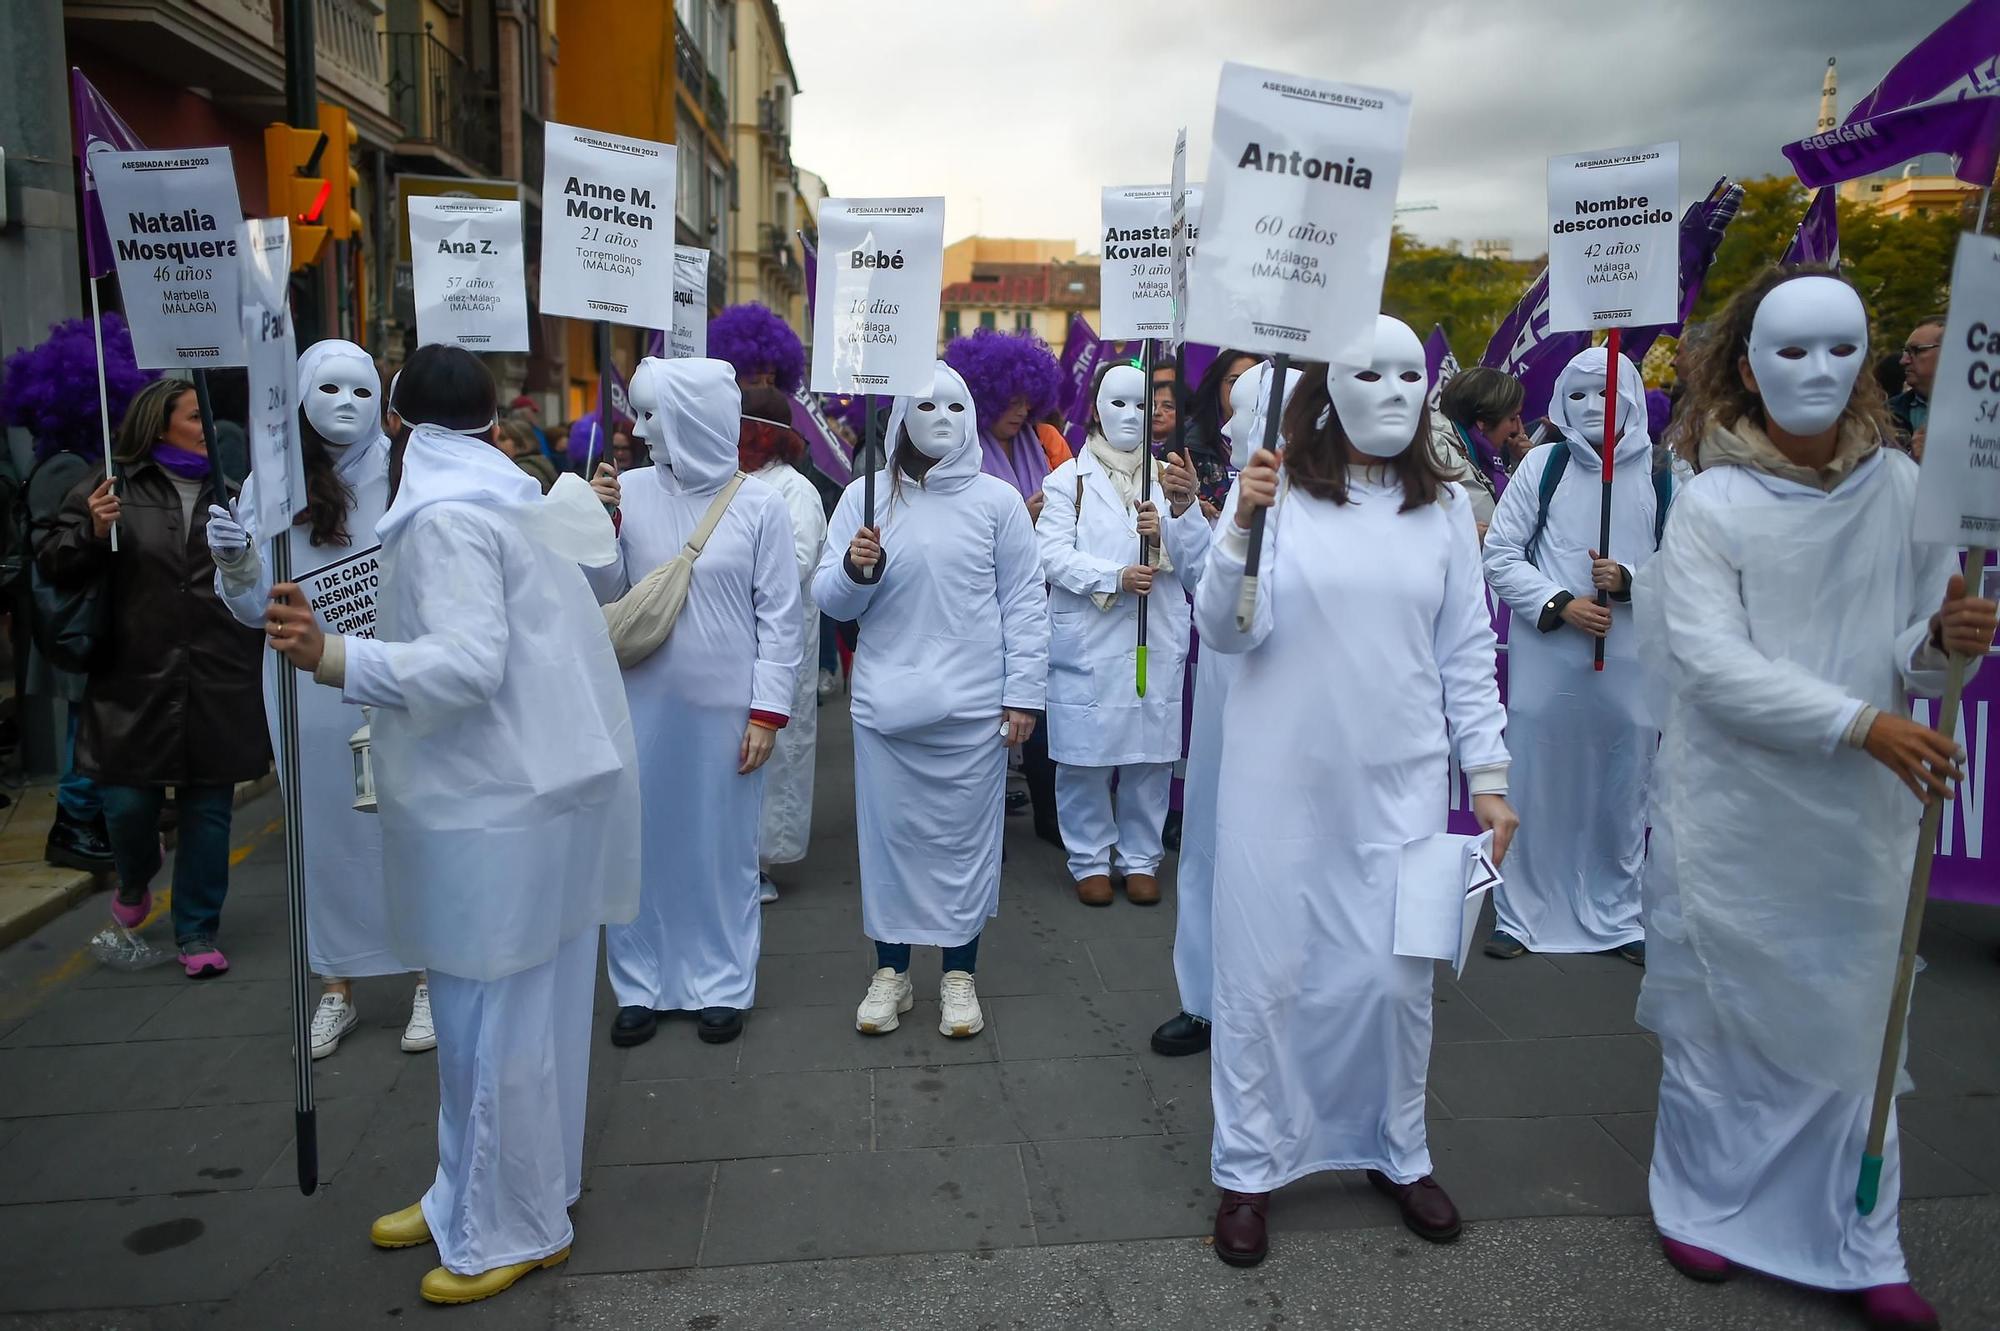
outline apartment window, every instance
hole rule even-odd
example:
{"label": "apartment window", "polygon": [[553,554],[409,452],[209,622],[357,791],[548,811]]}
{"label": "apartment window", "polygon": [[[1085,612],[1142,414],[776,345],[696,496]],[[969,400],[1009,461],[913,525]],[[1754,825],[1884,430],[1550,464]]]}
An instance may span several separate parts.
{"label": "apartment window", "polygon": [[1024,332],[1031,331],[1033,326],[1033,317],[1032,312],[1026,311],[1016,312],[1014,326],[1016,332]]}
{"label": "apartment window", "polygon": [[960,312],[954,309],[948,309],[943,312],[944,334],[947,339],[955,338],[960,335]]}
{"label": "apartment window", "polygon": [[724,248],[721,230],[730,208],[730,176],[717,161],[709,159],[707,173],[709,195],[708,228],[707,233],[710,240],[710,248],[720,251]]}
{"label": "apartment window", "polygon": [[702,34],[702,50],[712,78],[722,78],[727,67],[728,28],[724,15],[723,7],[714,0],[704,0],[702,7],[707,13]]}
{"label": "apartment window", "polygon": [[704,174],[703,170],[702,135],[690,120],[683,116],[677,118],[677,186],[676,215],[698,233],[705,234],[706,215],[703,196]]}
{"label": "apartment window", "polygon": [[979,317],[980,328],[991,330],[997,328],[997,317],[994,311],[982,311]]}

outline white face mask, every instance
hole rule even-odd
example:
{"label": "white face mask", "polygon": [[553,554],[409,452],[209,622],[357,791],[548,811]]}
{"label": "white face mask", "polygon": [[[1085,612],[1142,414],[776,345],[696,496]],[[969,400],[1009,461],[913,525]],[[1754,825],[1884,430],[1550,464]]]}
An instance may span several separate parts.
{"label": "white face mask", "polygon": [[918,450],[930,459],[939,460],[949,455],[966,436],[967,422],[972,419],[973,403],[955,377],[940,372],[935,378],[931,394],[913,400],[903,422],[905,432]]}
{"label": "white face mask", "polygon": [[1406,323],[1383,314],[1378,316],[1371,364],[1361,368],[1328,366],[1329,393],[1343,429],[1356,449],[1371,457],[1387,459],[1400,455],[1412,445],[1428,390],[1426,364],[1422,343]]}
{"label": "white face mask", "polygon": [[344,447],[375,437],[381,428],[380,382],[373,363],[346,356],[330,357],[316,368],[302,404],[307,420],[331,446]]}
{"label": "white face mask", "polygon": [[[1579,370],[1569,380],[1559,411],[1564,421],[1594,448],[1602,448],[1605,419],[1605,376],[1603,371]],[[1621,366],[1621,374],[1625,373],[1625,367]]]}
{"label": "white face mask", "polygon": [[661,404],[650,371],[641,366],[642,371],[635,371],[628,388],[629,402],[635,417],[631,433],[634,438],[647,441],[657,446],[661,443],[658,416]]}
{"label": "white face mask", "polygon": [[1846,406],[1867,355],[1867,313],[1854,289],[1831,277],[1809,276],[1785,282],[1768,293],[1755,312],[1747,351],[1751,368],[1767,417],[1789,433],[1801,436],[1817,435],[1835,426]]}
{"label": "white face mask", "polygon": [[1122,453],[1138,449],[1146,431],[1145,377],[1136,366],[1116,365],[1106,372],[1099,385],[1095,401],[1101,432],[1111,446]]}

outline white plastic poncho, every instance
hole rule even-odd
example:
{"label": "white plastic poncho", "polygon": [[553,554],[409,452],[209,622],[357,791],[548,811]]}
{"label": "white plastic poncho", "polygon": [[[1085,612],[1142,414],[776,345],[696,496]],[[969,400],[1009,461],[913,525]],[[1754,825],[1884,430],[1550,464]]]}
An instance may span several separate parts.
{"label": "white plastic poncho", "polygon": [[1233,491],[1195,599],[1203,649],[1242,656],[1225,709],[1214,890],[1213,1177],[1220,1188],[1264,1193],[1318,1170],[1374,1168],[1407,1183],[1431,1171],[1424,1118],[1433,962],[1393,954],[1396,879],[1405,843],[1446,829],[1450,750],[1472,771],[1505,765],[1504,720],[1494,679],[1494,649],[1470,505],[1454,485],[1436,503],[1403,513],[1401,485],[1373,480],[1356,467],[1343,506],[1286,487],[1266,529],[1256,618],[1248,634],[1236,628],[1235,608],[1249,537],[1235,525]]}
{"label": "white plastic poncho", "polygon": [[1917,836],[1919,806],[1894,774],[1843,738],[1864,704],[1906,717],[1909,694],[1942,691],[1945,661],[1926,650],[1930,621],[1957,566],[1956,550],[1910,540],[1917,466],[1885,448],[1830,492],[1737,466],[1710,467],[1680,492],[1659,556],[1643,570],[1633,591],[1642,653],[1663,684],[1662,743],[1654,777],[1651,852],[1645,887],[1649,956],[1638,1017],[1655,1031],[1703,1033],[1749,1045],[1792,1078],[1861,1095],[1874,1086]]}
{"label": "white plastic poncho", "polygon": [[407,443],[399,493],[377,528],[383,546],[376,640],[347,639],[345,698],[377,708],[372,731],[394,952],[403,963],[472,980],[497,979],[551,961],[564,941],[604,923],[631,919],[638,897],[638,782],[630,716],[602,616],[579,566],[615,559],[612,526],[583,481],[565,477],[549,495],[491,444],[430,425],[418,425]]}
{"label": "white plastic poncho", "polygon": [[760,833],[760,858],[766,864],[789,864],[804,858],[810,840],[816,760],[819,611],[811,596],[811,583],[825,543],[826,517],[818,490],[790,464],[775,460],[756,472],[756,478],[775,488],[783,499],[791,519],[799,583],[801,651],[789,723],[778,735],[774,752],[768,761]]}
{"label": "white plastic poncho", "polygon": [[[787,503],[777,491],[753,477],[744,481],[695,563],[684,607],[666,644],[624,675],[638,741],[644,809],[645,885],[637,920],[607,932],[608,970],[619,1005],[667,1010],[753,1007],[761,939],[757,842],[767,769],[739,776],[741,744],[753,711],[781,718],[791,716],[801,652],[798,570]],[[657,403],[657,411],[637,427],[653,446],[654,466],[626,473],[615,578],[596,578],[600,596],[610,600],[680,553],[717,494],[737,472],[741,398],[729,364],[707,358],[646,359],[633,374],[634,405]]]}
{"label": "white plastic poncho", "polygon": [[[861,623],[851,687],[864,929],[876,941],[957,946],[974,938],[997,911],[1006,765],[1001,726],[1003,707],[1036,712],[1044,707],[1049,639],[1047,604],[1035,539],[1017,490],[982,472],[969,391],[953,370],[939,362],[935,374],[967,404],[959,439],[919,482],[877,473],[878,522],[884,554],[882,577],[873,586],[853,582],[844,567],[848,546],[863,520],[863,479],[849,484],[833,516],[814,588],[819,606],[832,617]],[[888,422],[892,453],[911,403],[899,397]]]}
{"label": "white plastic poncho", "polygon": [[[1158,574],[1148,598],[1148,688],[1144,698],[1136,692],[1136,632],[1139,597],[1121,590],[1122,570],[1138,561],[1137,511],[1122,500],[1100,460],[1087,450],[1051,472],[1043,488],[1045,504],[1035,527],[1043,572],[1050,588],[1051,642],[1047,707],[1050,757],[1064,765],[1094,767],[1176,762],[1181,756],[1182,695],[1191,624],[1189,601],[1207,554],[1210,530],[1197,504],[1175,518],[1155,478],[1154,493],[1161,520],[1161,542],[1173,571]],[[1115,595],[1110,609],[1101,609],[1094,596]]]}
{"label": "white plastic poncho", "polygon": [[[318,975],[340,978],[395,974],[407,969],[390,947],[380,818],[355,811],[350,736],[362,723],[363,713],[333,690],[309,687],[298,690],[298,732],[309,959]],[[375,529],[387,506],[389,441],[381,434],[335,451],[335,472],[353,496],[344,525],[350,539],[346,545],[312,546],[309,526],[294,525],[286,534],[294,580],[335,564],[364,563],[376,545]],[[218,560],[216,592],[242,624],[263,627],[273,577],[268,556],[244,561],[243,580]],[[264,672],[264,704],[274,752],[277,748],[275,671],[291,667],[275,653],[267,653]],[[254,550],[265,542],[255,525],[257,475],[251,473],[235,506]],[[309,381],[313,364],[329,344],[321,343],[300,358],[301,382]],[[321,618],[322,629],[340,631]]]}
{"label": "white plastic poncho", "polygon": [[[1601,455],[1582,430],[1571,391],[1603,390],[1607,355],[1603,348],[1589,348],[1571,360],[1556,382],[1551,408],[1561,437],[1528,453],[1494,511],[1483,551],[1486,578],[1513,610],[1509,707],[1510,794],[1522,820],[1496,898],[1498,926],[1537,952],[1572,953],[1610,950],[1641,938],[1639,883],[1645,857],[1646,792],[1658,738],[1646,707],[1630,602],[1613,598],[1602,673],[1593,668],[1593,638],[1565,623],[1546,634],[1535,628],[1544,606],[1561,591],[1586,600],[1594,596],[1590,552],[1600,543]],[[1639,369],[1620,357],[1610,556],[1636,574],[1653,556],[1658,498],[1650,475],[1652,452]],[[1559,449],[1569,456],[1531,559],[1527,547],[1534,531],[1544,473]]]}

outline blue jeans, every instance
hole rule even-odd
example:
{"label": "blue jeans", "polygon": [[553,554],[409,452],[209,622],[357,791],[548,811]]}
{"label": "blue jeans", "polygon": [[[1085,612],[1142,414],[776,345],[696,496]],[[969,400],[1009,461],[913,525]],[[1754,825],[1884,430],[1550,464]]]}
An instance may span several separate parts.
{"label": "blue jeans", "polygon": [[[970,941],[960,946],[942,948],[942,972],[963,971],[969,974],[975,972],[980,936],[975,935]],[[878,968],[887,967],[901,974],[908,972],[911,960],[912,945],[875,941]]]}
{"label": "blue jeans", "polygon": [[[230,839],[234,798],[234,785],[178,785],[178,826],[171,909],[177,943],[198,935],[215,936],[228,886]],[[99,785],[113,858],[123,894],[132,899],[148,885],[161,866],[157,826],[166,795],[166,787]]]}
{"label": "blue jeans", "polygon": [[68,706],[62,772],[57,789],[57,801],[62,811],[74,820],[85,823],[94,823],[103,815],[103,805],[96,782],[77,771],[75,764],[75,749],[80,720],[80,706],[73,703]]}
{"label": "blue jeans", "polygon": [[840,673],[836,622],[822,613],[820,617],[820,627],[818,647],[818,661],[820,670],[837,675]]}

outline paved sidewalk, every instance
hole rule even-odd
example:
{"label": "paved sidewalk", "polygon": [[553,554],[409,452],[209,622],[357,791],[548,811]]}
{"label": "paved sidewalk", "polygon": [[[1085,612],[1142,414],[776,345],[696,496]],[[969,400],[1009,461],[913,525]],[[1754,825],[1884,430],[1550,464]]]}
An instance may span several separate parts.
{"label": "paved sidewalk", "polygon": [[[905,1326],[1858,1327],[1843,1303],[1758,1280],[1696,1289],[1663,1268],[1643,1222],[1658,1049],[1630,1019],[1639,971],[1603,957],[1474,961],[1462,983],[1440,978],[1430,1108],[1436,1171],[1470,1219],[1467,1241],[1445,1250],[1415,1242],[1358,1176],[1322,1176],[1282,1192],[1273,1207],[1274,1259],[1255,1273],[1227,1271],[1200,1244],[1209,1218],[1207,1059],[1165,1060],[1146,1052],[1146,1035],[1175,1009],[1169,953],[1173,907],[1084,909],[1067,890],[1061,855],[1010,818],[1006,885],[979,967],[988,1031],[968,1042],[936,1034],[936,952],[918,954],[918,1007],[891,1037],[861,1038],[850,1023],[873,961],[860,932],[845,708],[823,712],[817,835],[806,871],[782,876],[783,900],[768,908],[758,1005],[740,1042],[706,1047],[680,1019],[639,1050],[612,1050],[602,1036],[612,1008],[600,986],[584,1192],[573,1259],[481,1309],[481,1325],[732,1328]],[[0,954],[0,1315],[0,1326],[355,1327],[414,1312],[428,1249],[383,1255],[366,1244],[367,1221],[418,1196],[434,1168],[435,1066],[396,1049],[408,991],[400,979],[360,983],[361,1029],[318,1067],[322,1190],[304,1199],[293,1184],[282,848],[269,798],[238,812],[239,841],[251,833],[224,922],[233,973],[197,986],[167,967],[130,975],[97,970],[77,950],[102,921],[91,903]],[[1907,1229],[1912,1268],[1957,1327],[2000,1326],[2000,1202],[2000,961],[2000,914],[1934,906],[1914,1022],[1916,1095],[1903,1103],[1907,1194]]]}

